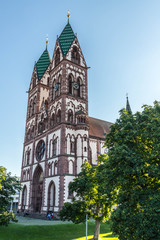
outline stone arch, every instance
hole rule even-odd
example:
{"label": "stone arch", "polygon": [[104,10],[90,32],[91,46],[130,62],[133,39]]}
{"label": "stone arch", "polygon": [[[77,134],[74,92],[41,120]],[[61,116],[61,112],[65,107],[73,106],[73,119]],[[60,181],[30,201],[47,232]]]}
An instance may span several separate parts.
{"label": "stone arch", "polygon": [[27,189],[26,185],[24,185],[22,193],[22,203],[21,207],[22,205],[22,210],[24,211],[26,207],[27,203]]}
{"label": "stone arch", "polygon": [[52,180],[49,185],[48,190],[48,210],[50,211],[54,211],[55,203],[55,195],[56,197],[55,190],[56,190],[54,181]]}
{"label": "stone arch", "polygon": [[33,175],[33,179],[32,194],[32,207],[34,212],[41,212],[42,205],[42,201],[43,185],[43,170],[41,166],[39,165],[38,165],[35,170]]}

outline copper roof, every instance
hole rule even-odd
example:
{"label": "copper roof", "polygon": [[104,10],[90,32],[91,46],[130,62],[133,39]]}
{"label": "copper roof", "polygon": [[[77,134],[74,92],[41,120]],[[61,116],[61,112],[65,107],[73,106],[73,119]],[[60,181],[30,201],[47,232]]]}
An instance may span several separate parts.
{"label": "copper roof", "polygon": [[89,136],[96,138],[98,138],[105,139],[105,135],[109,133],[110,129],[110,127],[112,124],[113,123],[102,120],[90,117],[88,117],[89,125]]}

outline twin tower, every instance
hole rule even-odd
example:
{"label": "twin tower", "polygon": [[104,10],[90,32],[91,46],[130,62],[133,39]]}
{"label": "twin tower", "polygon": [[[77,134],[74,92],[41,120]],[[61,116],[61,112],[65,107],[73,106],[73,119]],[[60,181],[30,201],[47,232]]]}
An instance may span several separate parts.
{"label": "twin tower", "polygon": [[73,195],[69,190],[69,185],[81,170],[81,165],[86,161],[93,165],[97,163],[97,156],[105,152],[104,146],[105,136],[109,131],[111,123],[97,119],[88,116],[88,95],[87,66],[78,41],[77,37],[74,33],[68,20],[67,24],[60,35],[57,39],[52,60],[50,58],[49,53],[46,47],[39,60],[35,63],[28,93],[28,101],[24,143],[22,164],[21,177],[22,190],[20,194],[19,205],[18,207],[20,212],[38,212],[44,214],[48,211],[52,211],[56,213],[60,210],[66,201],[71,201]]}

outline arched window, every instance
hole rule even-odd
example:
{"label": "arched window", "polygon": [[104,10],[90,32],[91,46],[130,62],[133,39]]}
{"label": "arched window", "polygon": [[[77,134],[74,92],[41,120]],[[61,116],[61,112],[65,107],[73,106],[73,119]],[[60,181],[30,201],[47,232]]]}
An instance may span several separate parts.
{"label": "arched window", "polygon": [[82,86],[81,79],[79,77],[77,80],[77,84],[79,87],[77,90],[77,95],[78,97],[82,97]]}
{"label": "arched window", "polygon": [[53,181],[49,184],[48,193],[48,210],[50,211],[54,211],[55,201],[55,185]]}
{"label": "arched window", "polygon": [[48,176],[51,176],[52,174],[52,166],[50,162],[48,165]]}
{"label": "arched window", "polygon": [[27,134],[27,139],[29,142],[30,138],[30,129],[28,129]]}
{"label": "arched window", "polygon": [[69,182],[68,187],[68,198],[73,198],[73,193],[71,189],[70,190],[70,186],[71,182]]}
{"label": "arched window", "polygon": [[48,110],[48,102],[49,101],[45,100],[45,105],[47,112]]}
{"label": "arched window", "polygon": [[55,66],[57,66],[60,61],[60,52],[59,47],[56,51],[55,62]]}
{"label": "arched window", "polygon": [[30,161],[30,150],[28,150],[27,153],[27,165],[29,165]]}
{"label": "arched window", "polygon": [[36,98],[35,96],[33,103],[33,114],[37,113],[36,112]]}
{"label": "arched window", "polygon": [[55,123],[55,114],[53,113],[51,117],[51,122],[50,120],[51,127],[54,127]]}
{"label": "arched window", "polygon": [[72,141],[71,144],[71,153],[75,153],[75,142]]}
{"label": "arched window", "polygon": [[38,128],[38,133],[42,133],[45,129],[45,124],[41,121],[40,123],[39,121]]}
{"label": "arched window", "polygon": [[61,121],[61,110],[59,108],[57,115],[57,119],[56,120],[58,121],[55,121],[59,124]]}
{"label": "arched window", "polygon": [[33,116],[32,115],[32,112],[33,104],[32,100],[30,101],[29,110],[29,117]]}
{"label": "arched window", "polygon": [[31,133],[31,138],[34,138],[34,126],[32,126]]}
{"label": "arched window", "polygon": [[69,92],[68,90],[69,94],[73,95],[73,88],[72,81],[72,77],[73,76],[69,75],[68,82],[68,86]]}
{"label": "arched window", "polygon": [[58,169],[58,165],[57,160],[54,165],[54,174],[57,175]]}
{"label": "arched window", "polygon": [[73,114],[72,110],[69,110],[68,113],[68,121],[69,123],[73,123]]}
{"label": "arched window", "polygon": [[52,100],[54,100],[56,95],[55,94],[55,89],[56,81],[54,79],[52,89]]}
{"label": "arched window", "polygon": [[22,210],[24,211],[26,207],[27,203],[27,188],[25,185],[22,192]]}
{"label": "arched window", "polygon": [[74,46],[72,51],[71,60],[75,63],[80,64],[80,56],[78,50],[79,49],[75,46]]}
{"label": "arched window", "polygon": [[71,159],[69,162],[69,174],[73,174],[73,161]]}
{"label": "arched window", "polygon": [[33,88],[36,86],[36,76],[34,74],[33,83],[32,87],[33,85],[32,89]]}
{"label": "arched window", "polygon": [[27,174],[27,178],[29,181],[30,177],[30,174],[28,169]]}
{"label": "arched window", "polygon": [[77,123],[82,124],[84,124],[86,121],[85,116],[78,116],[77,119]]}
{"label": "arched window", "polygon": [[54,139],[52,145],[53,143],[53,148],[52,146],[53,152],[53,156],[57,155],[56,154],[57,146],[57,139]]}
{"label": "arched window", "polygon": [[31,116],[35,115],[34,114],[34,107],[35,109],[34,104],[34,100],[32,101],[31,112]]}
{"label": "arched window", "polygon": [[61,74],[58,78],[58,83],[57,88],[58,86],[57,92],[57,96],[60,96],[61,90]]}
{"label": "arched window", "polygon": [[90,146],[89,149],[89,162],[92,163],[92,151]]}

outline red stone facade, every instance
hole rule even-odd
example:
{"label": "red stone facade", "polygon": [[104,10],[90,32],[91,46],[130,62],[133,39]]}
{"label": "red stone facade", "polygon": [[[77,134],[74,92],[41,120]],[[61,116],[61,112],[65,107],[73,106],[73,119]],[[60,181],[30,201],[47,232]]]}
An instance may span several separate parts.
{"label": "red stone facade", "polygon": [[[64,55],[60,40],[57,39],[55,48],[52,60],[39,81],[38,76],[38,71],[35,64],[28,93],[28,101],[24,144],[22,164],[21,181],[23,189],[20,195],[19,206],[19,211],[37,212],[44,213],[48,211],[58,212],[63,206],[65,201],[70,201],[68,189],[69,184],[80,171],[82,163],[86,160],[92,164],[96,164],[97,156],[104,152],[103,146],[105,138],[105,134],[109,132],[110,123],[90,117],[88,115],[88,91],[87,66],[79,44],[76,35],[70,45],[66,54]],[[45,65],[45,59],[42,58]]]}

